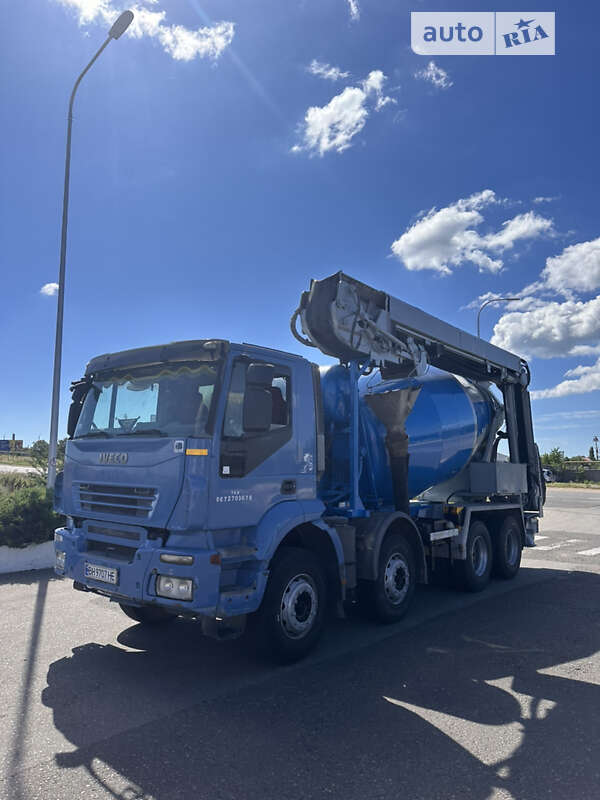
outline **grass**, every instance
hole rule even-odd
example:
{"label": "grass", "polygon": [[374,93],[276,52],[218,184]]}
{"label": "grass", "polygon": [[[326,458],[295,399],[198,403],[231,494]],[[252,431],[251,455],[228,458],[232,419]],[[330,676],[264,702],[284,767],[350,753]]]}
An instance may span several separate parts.
{"label": "grass", "polygon": [[4,496],[11,494],[24,488],[29,488],[35,485],[41,485],[43,482],[40,477],[34,474],[13,471],[15,472],[0,472],[0,499]]}
{"label": "grass", "polygon": [[600,483],[596,482],[586,481],[580,482],[548,482],[547,485],[550,488],[568,488],[595,489],[600,489]]}
{"label": "grass", "polygon": [[33,466],[33,463],[30,457],[25,455],[17,455],[6,453],[0,453],[0,464],[4,465],[19,466]]}

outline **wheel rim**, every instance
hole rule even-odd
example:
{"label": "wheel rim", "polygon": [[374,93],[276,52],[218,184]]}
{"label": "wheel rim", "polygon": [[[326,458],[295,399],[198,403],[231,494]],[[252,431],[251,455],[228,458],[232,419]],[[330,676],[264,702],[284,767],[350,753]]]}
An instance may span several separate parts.
{"label": "wheel rim", "polygon": [[318,593],[314,580],[308,574],[299,574],[290,580],[284,590],[281,601],[279,621],[287,636],[294,639],[298,639],[307,635],[314,625],[318,609]]}
{"label": "wheel rim", "polygon": [[489,559],[487,543],[484,537],[480,535],[473,538],[471,553],[471,561],[474,574],[478,577],[482,577],[486,571]]}
{"label": "wheel rim", "polygon": [[384,574],[384,588],[386,596],[390,603],[394,605],[399,605],[404,599],[408,592],[410,584],[410,573],[404,557],[398,553],[394,553],[390,557],[387,563]]}
{"label": "wheel rim", "polygon": [[512,567],[516,565],[518,558],[519,548],[516,534],[514,530],[508,530],[506,538],[506,543],[505,558],[508,565]]}

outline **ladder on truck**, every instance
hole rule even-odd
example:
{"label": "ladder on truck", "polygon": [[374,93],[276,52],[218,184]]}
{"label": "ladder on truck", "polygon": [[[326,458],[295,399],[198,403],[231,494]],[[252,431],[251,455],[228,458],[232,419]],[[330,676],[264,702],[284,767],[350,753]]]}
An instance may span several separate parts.
{"label": "ladder on truck", "polygon": [[[356,378],[369,366],[379,366],[383,376],[423,375],[429,365],[474,381],[494,383],[503,394],[510,462],[526,465],[528,490],[523,509],[541,516],[544,488],[538,451],[534,440],[529,391],[530,372],[526,361],[518,356],[481,339],[382,291],[377,290],[339,271],[323,280],[312,280],[309,291],[302,293],[300,304],[291,319],[291,331],[299,341],[339,360],[350,367],[351,374]],[[358,402],[356,397],[352,414],[357,422]],[[304,337],[296,330],[299,317]],[[357,452],[353,463],[358,465]],[[358,448],[357,433],[354,437]]]}

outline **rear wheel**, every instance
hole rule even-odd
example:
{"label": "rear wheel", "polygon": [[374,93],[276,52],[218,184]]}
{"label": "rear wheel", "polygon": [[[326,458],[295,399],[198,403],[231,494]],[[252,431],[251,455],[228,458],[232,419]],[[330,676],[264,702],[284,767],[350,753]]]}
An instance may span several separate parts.
{"label": "rear wheel", "polygon": [[374,581],[365,581],[361,588],[372,617],[383,623],[392,623],[397,621],[405,615],[411,602],[415,587],[416,579],[416,570],[412,549],[402,534],[392,533],[386,536],[382,544],[379,558],[378,571],[378,578]]}
{"label": "rear wheel", "polygon": [[169,612],[161,608],[149,606],[138,607],[119,603],[120,608],[130,619],[143,624],[150,624],[154,625],[169,622],[176,619],[176,615]]}
{"label": "rear wheel", "polygon": [[510,579],[515,577],[519,569],[521,560],[522,546],[521,528],[514,516],[510,515],[505,518],[502,523],[494,538],[494,575],[503,579]]}
{"label": "rear wheel", "polygon": [[460,564],[460,572],[461,582],[466,591],[477,592],[483,590],[488,583],[491,575],[493,556],[492,541],[486,525],[480,520],[475,520],[471,522],[467,538],[466,549],[466,560]]}
{"label": "rear wheel", "polygon": [[317,557],[311,551],[293,547],[285,547],[274,557],[269,579],[261,607],[249,622],[262,655],[281,662],[291,662],[301,659],[315,646],[323,631],[326,613],[326,585],[323,570]]}

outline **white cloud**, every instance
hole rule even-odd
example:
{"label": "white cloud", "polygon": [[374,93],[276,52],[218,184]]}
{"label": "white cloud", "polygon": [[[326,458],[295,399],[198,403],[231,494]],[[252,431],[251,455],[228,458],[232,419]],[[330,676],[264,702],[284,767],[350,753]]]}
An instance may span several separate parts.
{"label": "white cloud", "polygon": [[480,271],[498,272],[503,266],[502,260],[491,256],[514,247],[516,241],[535,238],[553,231],[552,221],[530,212],[506,221],[498,231],[482,236],[476,229],[484,220],[481,211],[487,207],[501,202],[492,190],[487,189],[462,199],[440,210],[433,208],[419,219],[391,245],[392,253],[400,259],[408,270],[431,270],[450,275],[452,268],[468,261],[478,266]]}
{"label": "white cloud", "polygon": [[221,22],[209,27],[200,28],[194,31],[179,25],[167,26],[161,26],[159,37],[165,51],[176,60],[190,61],[196,57],[202,58],[206,57],[216,60],[232,41],[234,33],[234,25],[230,22]]}
{"label": "white cloud", "polygon": [[47,283],[42,286],[40,290],[40,293],[47,296],[53,296],[57,294],[59,288],[59,284],[53,282],[51,283]]}
{"label": "white cloud", "polygon": [[99,18],[104,21],[112,23],[117,13],[112,6],[112,0],[57,0],[63,5],[74,9],[78,15],[80,25],[85,25],[95,21]]}
{"label": "white cloud", "polygon": [[496,292],[488,291],[474,299],[468,303],[462,306],[460,310],[475,310],[479,309],[481,305],[489,300],[498,299],[503,295]]}
{"label": "white cloud", "polygon": [[350,147],[353,138],[363,129],[369,114],[368,103],[374,103],[374,109],[378,111],[393,100],[383,95],[383,87],[386,77],[380,70],[374,70],[359,86],[347,87],[339,94],[335,96],[323,107],[314,106],[307,110],[302,128],[302,143],[291,148],[295,152],[305,150],[311,153],[317,153],[322,156],[328,151],[342,152]]}
{"label": "white cloud", "polygon": [[[519,295],[510,291],[499,293],[489,291],[479,296],[461,308],[463,310],[479,309],[482,304],[489,300],[503,300],[504,304],[503,309],[507,310],[523,311],[538,307],[544,304],[544,301],[539,298]],[[502,299],[508,297],[513,297],[518,299],[507,301]]]}
{"label": "white cloud", "polygon": [[519,240],[536,238],[543,234],[548,234],[553,232],[553,224],[552,220],[540,216],[531,211],[518,215],[512,219],[504,222],[501,230],[496,233],[484,237],[484,241],[489,249],[496,250],[500,252],[513,248],[515,242]]}
{"label": "white cloud", "polygon": [[[600,356],[600,294],[587,299],[578,297],[600,289],[600,238],[566,247],[560,254],[548,258],[538,279],[517,293],[524,297],[522,301],[510,304],[508,311],[496,323],[491,341],[495,344],[518,353],[525,357],[554,358]],[[585,393],[600,388],[600,358],[594,365],[576,365],[565,372],[563,380],[553,387],[532,392],[532,397],[539,399]],[[557,295],[562,295],[561,300],[551,299]]]}
{"label": "white cloud", "polygon": [[533,204],[540,204],[553,202],[559,199],[559,196],[538,196],[533,199]]}
{"label": "white cloud", "polygon": [[600,416],[600,409],[589,409],[587,410],[577,410],[549,413],[540,415],[536,414],[535,419],[536,426],[539,425],[546,427],[545,422],[555,422],[558,420],[586,420],[593,419]]}
{"label": "white cloud", "polygon": [[[162,10],[153,11],[139,5],[132,5],[134,19],[126,35],[136,38],[149,37],[159,41],[163,49],[175,60],[190,61],[197,57],[216,60],[231,43],[234,35],[234,23],[224,21],[193,30],[180,25],[171,25],[165,24],[166,11]],[[123,9],[112,0],[58,0],[62,5],[74,10],[78,17],[79,24],[83,26],[95,23],[101,23],[107,26],[111,25]],[[146,0],[147,4],[157,6],[157,0]]]}
{"label": "white cloud", "polygon": [[[532,309],[544,303],[540,299],[532,297],[523,297],[508,291],[501,293],[489,291],[479,296],[467,304],[462,306],[460,310],[478,310],[482,304],[490,300],[498,300],[503,303],[502,308],[505,312],[507,310],[522,311]],[[513,300],[505,300],[508,297],[517,298]]]}
{"label": "white cloud", "polygon": [[134,14],[134,18],[128,30],[128,34],[134,38],[142,38],[143,36],[158,37],[161,31],[166,15],[166,11],[151,11],[136,5],[133,9]]}
{"label": "white cloud", "polygon": [[567,292],[572,289],[581,292],[589,292],[600,288],[600,238],[593,240],[576,244],[565,248],[561,254],[547,259],[545,267],[541,274],[541,279],[545,286],[558,292]]}
{"label": "white cloud", "polygon": [[595,345],[578,345],[574,347],[570,350],[570,355],[575,356],[581,356],[600,355],[600,343]]}
{"label": "white cloud", "polygon": [[535,356],[547,358],[581,355],[581,347],[595,346],[600,336],[600,295],[586,302],[582,301],[568,300],[564,302],[540,302],[538,306],[524,312],[510,312],[502,316],[495,326],[492,343],[528,358]]}
{"label": "white cloud", "polygon": [[347,0],[348,5],[351,19],[354,21],[358,21],[360,18],[360,9],[357,0]]}
{"label": "white cloud", "polygon": [[447,89],[453,86],[453,82],[446,71],[442,68],[436,65],[434,61],[430,61],[425,69],[417,70],[414,74],[415,78],[424,80],[433,84],[436,88]]}
{"label": "white cloud", "polygon": [[375,109],[378,111],[389,103],[393,104],[397,102],[392,98],[383,94],[383,86],[387,78],[381,70],[374,70],[369,73],[362,85],[366,95],[374,94],[376,98],[376,104]]}
{"label": "white cloud", "polygon": [[593,391],[600,390],[600,357],[594,364],[587,366],[581,366],[567,372],[566,374],[567,380],[563,380],[555,386],[549,389],[537,390],[531,392],[532,399],[541,399],[565,397],[571,395],[587,393]]}
{"label": "white cloud", "polygon": [[317,77],[320,77],[326,80],[336,81],[341,79],[345,79],[349,77],[349,72],[342,71],[337,67],[332,66],[326,63],[322,63],[315,59],[313,60],[306,70]]}

